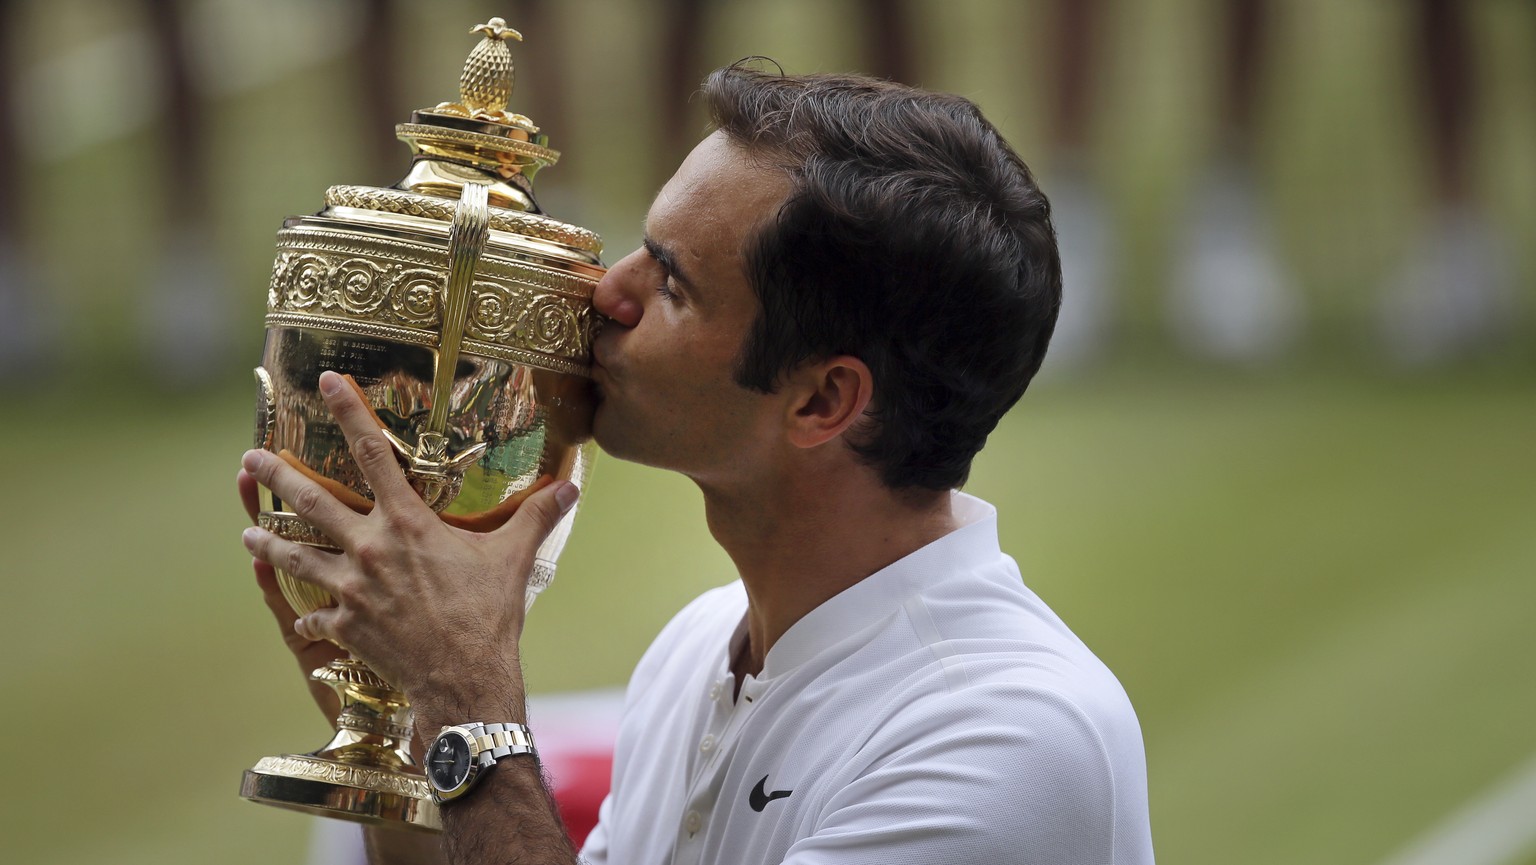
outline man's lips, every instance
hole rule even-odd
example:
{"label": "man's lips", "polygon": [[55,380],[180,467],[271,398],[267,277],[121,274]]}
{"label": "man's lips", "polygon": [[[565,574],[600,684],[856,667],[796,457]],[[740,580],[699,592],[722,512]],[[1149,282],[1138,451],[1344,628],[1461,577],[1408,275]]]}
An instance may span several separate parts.
{"label": "man's lips", "polygon": [[593,392],[599,401],[603,399],[605,392],[614,385],[614,376],[603,363],[600,353],[594,350],[589,370],[589,374],[593,387]]}
{"label": "man's lips", "polygon": [[594,375],[600,372],[606,376],[611,377],[611,374],[604,360],[605,355],[609,354],[609,350],[605,350],[605,345],[600,336],[599,338],[593,341],[591,359],[591,365]]}

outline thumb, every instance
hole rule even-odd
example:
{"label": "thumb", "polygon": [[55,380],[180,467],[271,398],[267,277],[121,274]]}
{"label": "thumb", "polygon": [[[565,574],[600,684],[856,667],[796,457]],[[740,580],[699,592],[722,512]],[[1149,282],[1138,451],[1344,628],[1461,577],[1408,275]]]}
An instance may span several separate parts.
{"label": "thumb", "polygon": [[568,481],[557,481],[547,485],[523,502],[508,522],[490,534],[499,541],[520,546],[528,544],[530,553],[548,537],[563,516],[570,511],[578,499],[580,491],[576,485]]}

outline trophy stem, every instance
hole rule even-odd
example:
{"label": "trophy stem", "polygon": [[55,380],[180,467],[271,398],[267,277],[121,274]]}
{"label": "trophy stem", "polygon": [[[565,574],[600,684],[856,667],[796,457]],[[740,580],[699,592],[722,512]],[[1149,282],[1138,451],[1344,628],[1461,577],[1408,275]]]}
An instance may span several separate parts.
{"label": "trophy stem", "polygon": [[241,793],[244,798],[284,808],[360,822],[430,831],[441,830],[440,817],[427,781],[411,753],[412,711],[405,696],[361,662],[347,657],[312,672],[311,678],[334,687],[342,703],[335,736],[323,748],[308,754],[265,757],[243,775]]}

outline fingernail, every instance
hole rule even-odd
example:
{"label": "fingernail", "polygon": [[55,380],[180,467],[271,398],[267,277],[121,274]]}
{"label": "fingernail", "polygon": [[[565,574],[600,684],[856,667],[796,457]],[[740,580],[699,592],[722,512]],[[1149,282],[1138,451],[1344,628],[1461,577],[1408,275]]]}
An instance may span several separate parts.
{"label": "fingernail", "polygon": [[341,376],[335,372],[327,370],[321,374],[319,381],[319,386],[321,391],[324,395],[329,396],[336,394],[340,389],[343,383]]}
{"label": "fingernail", "polygon": [[566,481],[555,493],[556,500],[562,513],[568,511],[576,502],[580,493],[579,488],[575,485]]}
{"label": "fingernail", "polygon": [[304,619],[301,617],[294,621],[293,630],[300,636],[309,639],[309,635],[304,631]]}
{"label": "fingernail", "polygon": [[242,457],[241,462],[243,468],[248,472],[254,473],[259,466],[263,457],[263,451],[256,449],[245,451]]}
{"label": "fingernail", "polygon": [[247,548],[253,550],[261,530],[255,526],[243,529],[242,536],[242,541]]}

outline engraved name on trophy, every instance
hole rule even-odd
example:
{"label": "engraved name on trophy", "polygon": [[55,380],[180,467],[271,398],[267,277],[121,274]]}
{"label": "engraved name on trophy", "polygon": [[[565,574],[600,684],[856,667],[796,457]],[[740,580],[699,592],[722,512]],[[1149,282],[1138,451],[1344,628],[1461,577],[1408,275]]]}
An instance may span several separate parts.
{"label": "engraved name on trophy", "polygon": [[[414,154],[408,175],[392,188],[334,186],[325,192],[323,211],[283,222],[268,293],[267,334],[258,377],[256,445],[280,454],[360,511],[371,507],[370,491],[318,393],[318,375],[327,368],[352,376],[372,405],[414,487],[447,523],[482,532],[502,525],[527,492],[550,477],[583,483],[591,461],[590,345],[596,324],[590,298],[603,271],[597,234],[544,216],[533,197],[533,174],[559,157],[528,118],[508,111],[514,71],[506,39],[522,37],[495,17],[470,32],[484,35],[463,66],[459,101],[416,112],[396,132]],[[405,696],[357,660],[343,659],[311,674],[336,689],[343,704],[334,738],[317,752],[263,758],[242,777],[243,798],[342,819],[428,830],[441,825],[425,779],[410,752],[411,712]],[[289,539],[333,550],[331,542],[263,487],[259,524]],[[540,549],[528,589],[528,604],[549,583],[575,513],[571,511]],[[332,603],[327,593],[278,572],[282,592],[300,615]]]}

